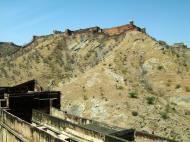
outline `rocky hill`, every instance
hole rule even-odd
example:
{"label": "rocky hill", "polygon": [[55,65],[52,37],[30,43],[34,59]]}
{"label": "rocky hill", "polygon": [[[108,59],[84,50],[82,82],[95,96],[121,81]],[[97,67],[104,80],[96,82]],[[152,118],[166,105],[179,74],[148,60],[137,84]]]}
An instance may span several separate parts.
{"label": "rocky hill", "polygon": [[44,90],[53,89],[62,91],[62,109],[70,113],[94,119],[118,126],[128,128],[134,128],[177,140],[187,142],[190,138],[190,50],[182,44],[176,44],[172,46],[167,45],[164,41],[158,41],[144,32],[146,31],[136,26],[132,23],[119,27],[107,29],[103,29],[96,27],[74,31],[68,30],[64,32],[56,31],[52,34],[47,36],[34,36],[30,43],[22,47],[20,47],[18,51],[11,54],[3,54],[1,45],[0,50],[2,56],[0,56],[0,86],[11,85],[23,82],[32,79],[37,79],[40,89]]}
{"label": "rocky hill", "polygon": [[0,42],[0,57],[4,56],[2,57],[4,57],[8,55],[10,56],[10,55],[15,53],[16,52],[21,48],[18,47],[22,47],[14,44],[15,43],[5,42]]}

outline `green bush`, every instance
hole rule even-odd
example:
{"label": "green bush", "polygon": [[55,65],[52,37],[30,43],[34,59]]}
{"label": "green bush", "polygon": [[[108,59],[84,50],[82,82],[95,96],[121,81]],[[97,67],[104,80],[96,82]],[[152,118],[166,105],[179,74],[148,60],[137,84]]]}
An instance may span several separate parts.
{"label": "green bush", "polygon": [[157,67],[158,70],[162,70],[163,69],[163,65],[162,67],[161,65]]}
{"label": "green bush", "polygon": [[138,112],[134,111],[132,111],[132,115],[135,116],[139,115],[138,114]]}
{"label": "green bush", "polygon": [[185,89],[186,92],[190,92],[190,87],[188,86],[186,86]]}
{"label": "green bush", "polygon": [[178,89],[181,87],[180,83],[179,85],[178,83],[175,88]]}
{"label": "green bush", "polygon": [[163,119],[168,119],[169,117],[167,112],[165,111],[163,112],[160,113],[160,114]]}
{"label": "green bush", "polygon": [[168,114],[171,110],[175,110],[175,107],[174,109],[172,108],[171,108],[170,104],[168,104],[165,106],[165,110],[161,112],[160,113],[160,114],[163,119],[168,119],[169,118]]}
{"label": "green bush", "polygon": [[150,96],[146,98],[147,102],[147,103],[151,105],[155,103],[156,98],[154,96]]}
{"label": "green bush", "polygon": [[84,94],[83,97],[84,100],[88,100],[88,98],[86,94]]}
{"label": "green bush", "polygon": [[138,93],[136,92],[129,92],[128,95],[132,98],[138,98]]}
{"label": "green bush", "polygon": [[168,44],[164,41],[160,40],[158,41],[160,45],[166,45]]}

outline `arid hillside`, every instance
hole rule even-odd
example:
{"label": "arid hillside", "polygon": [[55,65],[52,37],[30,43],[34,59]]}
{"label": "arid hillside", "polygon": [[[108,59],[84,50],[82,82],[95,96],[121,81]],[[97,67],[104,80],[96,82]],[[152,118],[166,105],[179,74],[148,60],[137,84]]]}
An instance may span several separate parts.
{"label": "arid hillside", "polygon": [[[4,53],[4,47],[0,47],[0,86],[14,85],[32,79],[37,79],[39,89],[48,90],[50,89],[59,90],[62,92],[62,109],[71,113],[104,122],[121,127],[130,128],[134,128],[180,141],[188,142],[190,139],[190,50],[182,44],[176,44],[172,46],[167,45],[164,41],[158,41],[147,34],[141,29],[130,23],[131,24],[111,29],[102,29],[98,27],[75,31],[67,30],[65,32],[55,31],[52,35],[38,37],[34,36],[31,42],[22,47],[15,47],[15,51],[10,54]],[[13,47],[6,46],[8,49]]]}
{"label": "arid hillside", "polygon": [[4,42],[0,42],[0,57],[4,57],[8,55],[8,56],[15,53],[16,52],[21,48],[18,47],[21,47],[14,44],[15,43]]}

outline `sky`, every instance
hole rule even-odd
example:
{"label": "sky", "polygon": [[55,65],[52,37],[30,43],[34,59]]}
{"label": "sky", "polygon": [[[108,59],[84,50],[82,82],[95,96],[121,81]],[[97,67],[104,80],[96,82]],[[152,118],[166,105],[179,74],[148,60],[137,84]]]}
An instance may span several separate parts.
{"label": "sky", "polygon": [[95,26],[99,26],[102,28],[107,28],[126,24],[133,20],[136,25],[140,27],[145,27],[148,34],[154,37],[158,40],[163,40],[170,44],[181,42],[183,42],[190,47],[190,0],[0,0],[0,42],[13,42],[19,45],[25,44],[31,41],[33,35],[44,35],[51,34],[55,30],[59,30],[64,31],[65,29],[69,29],[73,30],[91,27]]}

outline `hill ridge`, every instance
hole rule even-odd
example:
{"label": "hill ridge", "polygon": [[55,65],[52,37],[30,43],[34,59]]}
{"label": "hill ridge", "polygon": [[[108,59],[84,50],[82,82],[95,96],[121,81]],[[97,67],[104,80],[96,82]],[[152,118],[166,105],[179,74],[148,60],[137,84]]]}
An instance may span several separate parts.
{"label": "hill ridge", "polygon": [[[189,102],[190,88],[188,84],[190,84],[190,50],[187,48],[174,48],[162,41],[158,41],[141,30],[124,28],[102,29],[96,27],[84,30],[60,32],[46,36],[34,37],[33,41],[10,56],[0,57],[0,86],[17,84],[32,79],[36,79],[40,88],[44,90],[51,90],[53,89],[62,91],[62,109],[76,115],[82,116],[123,127],[134,128],[170,138],[180,141],[188,141],[190,138],[189,126],[190,116],[189,114],[190,110]],[[107,29],[108,34],[104,33]]]}

